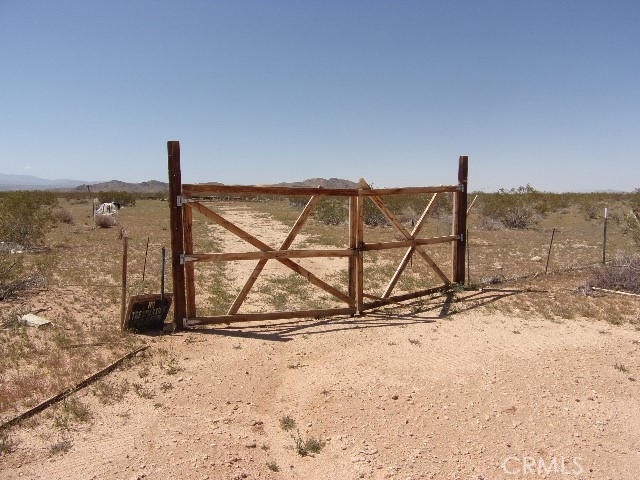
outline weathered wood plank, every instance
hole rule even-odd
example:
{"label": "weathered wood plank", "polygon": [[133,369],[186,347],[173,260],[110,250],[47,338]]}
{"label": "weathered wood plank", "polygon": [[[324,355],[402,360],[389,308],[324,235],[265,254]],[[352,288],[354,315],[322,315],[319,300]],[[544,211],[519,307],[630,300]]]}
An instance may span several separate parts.
{"label": "weathered wood plank", "polygon": [[359,195],[356,199],[356,238],[357,246],[356,246],[358,254],[356,258],[356,305],[358,314],[362,313],[364,289],[364,257],[362,249],[364,245],[364,198]]}
{"label": "weathered wood plank", "polygon": [[204,317],[198,317],[187,319],[187,325],[219,324],[226,323],[284,319],[301,318],[314,318],[338,315],[350,315],[356,313],[356,308],[335,308],[331,309],[323,309],[296,311],[288,311],[261,313],[250,313]]}
{"label": "weathered wood plank", "polygon": [[[184,265],[185,273],[186,295],[186,317],[192,317],[196,316],[195,287],[195,275],[193,263],[187,263]],[[194,251],[192,209],[187,203],[183,208],[184,236],[184,249],[185,255],[192,255]]]}
{"label": "weathered wood plank", "polygon": [[381,298],[388,298],[392,292],[396,285],[401,275],[404,271],[409,263],[415,251],[415,247],[410,247],[405,254],[389,282]]}
{"label": "weathered wood plank", "polygon": [[315,188],[311,187],[287,187],[265,186],[239,185],[185,184],[181,186],[184,196],[194,198],[200,196],[208,196],[218,194],[244,194],[267,195],[298,196],[312,196],[316,195],[331,196],[376,196],[406,194],[416,194],[446,192],[451,192],[456,191],[458,185],[421,187],[412,187],[392,188],[372,189],[368,191],[357,189],[332,189],[319,187]]}
{"label": "weathered wood plank", "polygon": [[353,250],[345,249],[334,249],[320,250],[312,249],[310,250],[277,250],[254,252],[239,252],[185,255],[185,260],[187,263],[198,262],[215,262],[232,261],[255,260],[263,260],[297,258],[316,258],[339,257],[352,257],[358,255]]}
{"label": "weathered wood plank", "polygon": [[411,233],[411,237],[414,238],[419,234],[422,229],[427,218],[431,208],[434,204],[439,194],[435,193],[430,200],[425,209],[416,223],[414,229]]}
{"label": "weathered wood plank", "polygon": [[458,182],[461,187],[454,195],[454,207],[453,234],[460,237],[453,245],[452,279],[454,283],[465,283],[465,277],[466,228],[467,208],[467,188],[468,166],[468,156],[459,156]]}
{"label": "weathered wood plank", "polygon": [[388,242],[368,243],[361,246],[361,251],[370,251],[392,249],[410,247],[419,247],[423,245],[427,245],[452,242],[456,240],[456,236],[450,235],[449,236],[435,237],[397,241]]}
{"label": "weathered wood plank", "polygon": [[393,303],[397,303],[403,301],[418,298],[424,296],[430,295],[436,293],[443,292],[449,285],[442,285],[444,286],[435,287],[405,294],[398,295],[391,297],[383,299],[365,303],[363,306],[364,310],[368,310],[376,308]]}
{"label": "weathered wood plank", "polygon": [[169,195],[172,261],[173,294],[174,310],[174,322],[176,329],[180,330],[184,328],[183,320],[186,316],[185,279],[185,275],[184,268],[180,261],[180,257],[184,251],[184,237],[182,207],[178,206],[178,196],[182,195],[181,171],[180,166],[180,145],[178,141],[170,141],[167,143],[168,157]]}
{"label": "weathered wood plank", "polygon": [[[349,198],[349,248],[353,250],[358,255],[356,251],[357,244],[358,224],[357,197],[353,196]],[[349,286],[348,293],[351,299],[356,299],[357,277],[357,264],[358,262],[356,257],[349,257],[348,262],[348,268]]]}
{"label": "weathered wood plank", "polygon": [[414,187],[396,188],[388,188],[365,190],[360,191],[360,195],[365,196],[383,196],[387,195],[410,194],[438,193],[453,192],[458,189],[458,185],[451,185],[449,186]]}
{"label": "weathered wood plank", "polygon": [[346,196],[357,195],[357,189],[330,189],[319,187],[289,187],[267,186],[239,185],[220,185],[198,184],[183,184],[183,191],[186,196],[191,197],[220,194],[244,194],[267,195],[298,196],[315,196],[319,195]]}

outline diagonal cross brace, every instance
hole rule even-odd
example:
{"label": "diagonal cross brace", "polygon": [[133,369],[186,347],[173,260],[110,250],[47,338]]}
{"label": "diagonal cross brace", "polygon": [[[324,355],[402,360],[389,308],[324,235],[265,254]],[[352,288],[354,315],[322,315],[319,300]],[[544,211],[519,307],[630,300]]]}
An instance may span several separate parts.
{"label": "diagonal cross brace", "polygon": [[[320,198],[319,196],[313,196],[308,202],[303,210],[286,238],[280,246],[279,251],[287,250],[291,245],[315,207]],[[231,306],[228,311],[228,315],[236,314],[267,263],[268,259],[263,259],[259,261]]]}
{"label": "diagonal cross brace", "polygon": [[[431,267],[444,283],[450,283],[450,281],[433,260],[424,250],[420,245],[409,249],[405,255],[391,281],[384,293],[382,298],[387,298],[390,294],[413,254],[416,251],[427,263]],[[379,196],[371,196],[370,198],[378,208],[407,240],[413,240],[415,236],[419,233],[426,219],[427,214],[436,197],[434,196],[425,210],[415,228],[413,233],[409,233],[403,225],[396,219],[394,214],[389,210]],[[370,185],[363,179],[360,179],[360,184],[363,189],[371,189]]]}
{"label": "diagonal cross brace", "polygon": [[[191,206],[200,213],[243,240],[262,251],[274,251],[274,249],[244,230],[225,219],[221,216],[203,205],[199,202],[193,202]],[[325,282],[303,267],[289,259],[283,258],[277,258],[276,260],[307,279],[311,283],[324,290],[328,293],[344,301],[350,306],[355,306],[355,301],[351,298]]]}

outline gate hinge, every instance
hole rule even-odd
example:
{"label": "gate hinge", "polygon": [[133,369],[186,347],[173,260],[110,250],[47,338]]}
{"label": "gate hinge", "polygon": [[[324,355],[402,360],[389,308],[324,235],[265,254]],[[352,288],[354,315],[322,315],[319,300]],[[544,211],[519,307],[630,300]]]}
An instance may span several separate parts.
{"label": "gate hinge", "polygon": [[180,207],[188,203],[193,202],[193,199],[189,198],[186,198],[182,195],[178,195],[177,198],[177,206]]}
{"label": "gate hinge", "polygon": [[194,262],[198,258],[190,255],[182,254],[180,256],[180,264],[183,265],[187,263],[188,262]]}
{"label": "gate hinge", "polygon": [[458,236],[458,240],[463,242],[465,241],[465,237],[464,234],[459,234]]}
{"label": "gate hinge", "polygon": [[463,192],[464,192],[465,188],[465,185],[463,184],[458,184],[456,188],[458,191]]}

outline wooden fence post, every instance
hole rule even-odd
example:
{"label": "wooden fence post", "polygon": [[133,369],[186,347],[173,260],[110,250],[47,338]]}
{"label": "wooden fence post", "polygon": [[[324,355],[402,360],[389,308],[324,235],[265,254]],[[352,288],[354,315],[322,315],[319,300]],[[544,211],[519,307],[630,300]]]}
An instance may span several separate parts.
{"label": "wooden fence post", "polygon": [[172,261],[173,294],[174,310],[174,323],[177,330],[185,329],[186,308],[185,287],[185,274],[184,267],[181,262],[181,256],[184,252],[184,230],[182,210],[182,206],[178,202],[182,195],[182,187],[180,163],[180,146],[178,141],[171,141],[167,142],[168,154],[169,190]]}
{"label": "wooden fence post", "polygon": [[464,284],[465,278],[465,269],[466,233],[467,227],[466,223],[467,213],[467,193],[468,171],[468,156],[459,156],[458,184],[459,190],[454,193],[454,217],[453,234],[460,237],[453,244],[453,253],[452,282],[457,283]]}
{"label": "wooden fence post", "polygon": [[607,233],[608,211],[608,207],[605,207],[604,214],[603,235],[602,261],[602,264],[605,265],[606,263],[607,237]]}
{"label": "wooden fence post", "polygon": [[128,237],[125,236],[123,239],[123,245],[122,268],[122,280],[121,303],[121,330],[124,331],[126,322],[126,311],[127,289],[127,281],[128,259]]}

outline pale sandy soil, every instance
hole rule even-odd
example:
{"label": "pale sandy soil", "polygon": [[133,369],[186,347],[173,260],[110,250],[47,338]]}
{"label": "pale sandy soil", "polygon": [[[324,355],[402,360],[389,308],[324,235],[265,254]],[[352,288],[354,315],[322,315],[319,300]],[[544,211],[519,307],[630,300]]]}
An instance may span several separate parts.
{"label": "pale sandy soil", "polygon": [[[505,290],[470,293],[465,301],[445,305],[442,297],[417,301],[401,308],[377,311],[363,317],[239,324],[217,329],[212,327],[161,337],[148,337],[150,349],[130,366],[109,375],[107,382],[140,384],[148,395],[144,398],[130,389],[124,399],[105,406],[99,403],[89,387],[76,395],[94,412],[92,422],[73,424],[69,432],[58,429],[45,419],[11,432],[17,443],[13,453],[0,457],[0,478],[165,479],[174,478],[215,479],[266,478],[273,479],[506,479],[563,478],[633,480],[640,478],[640,333],[631,325],[615,326],[599,321],[569,320],[559,323],[544,319],[507,317],[487,309],[514,292]],[[294,437],[321,439],[325,444],[321,452],[303,457],[296,453]],[[50,454],[50,446],[64,438],[72,443],[67,453]],[[296,423],[294,430],[284,431],[279,421],[288,414]],[[170,375],[165,368],[168,354],[180,370]]]}

